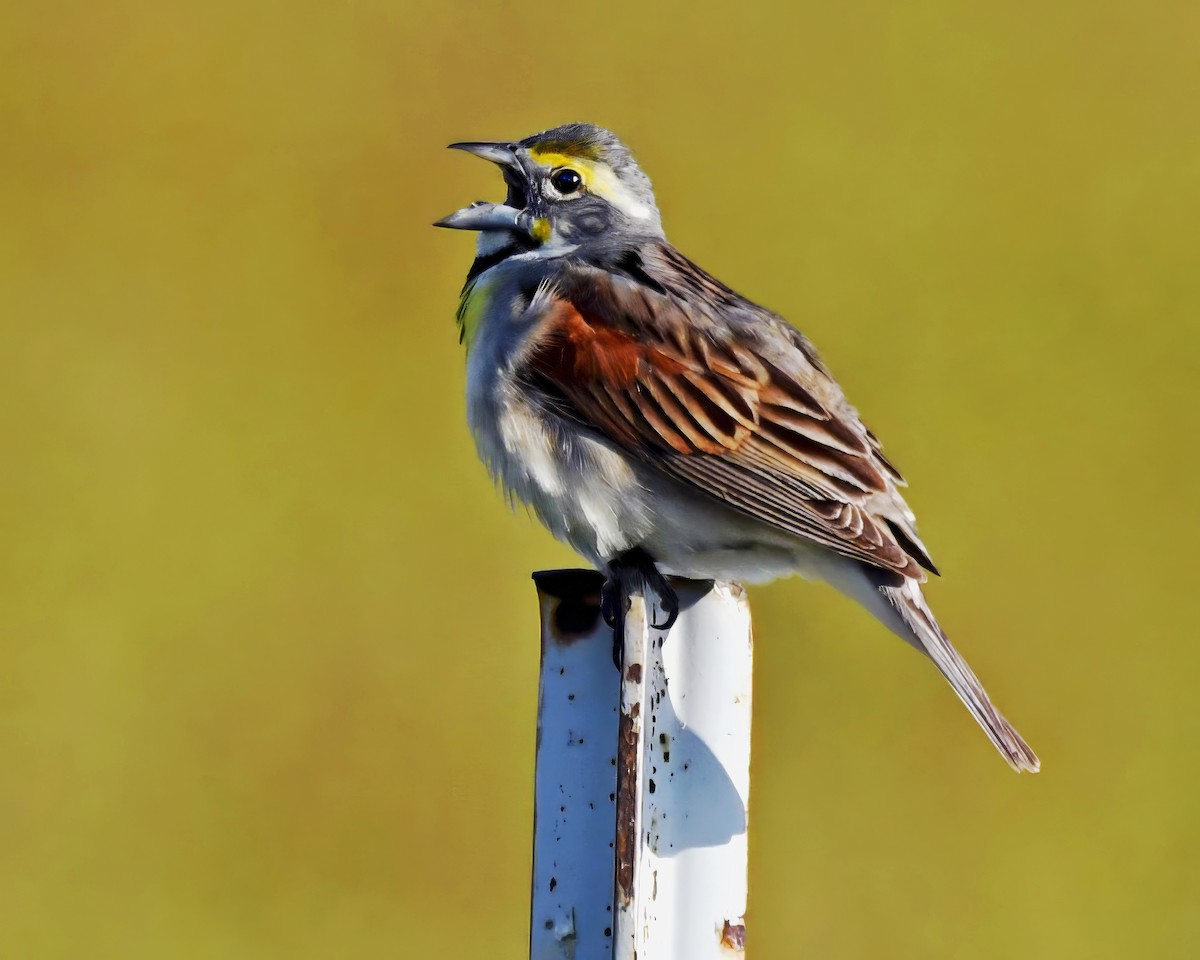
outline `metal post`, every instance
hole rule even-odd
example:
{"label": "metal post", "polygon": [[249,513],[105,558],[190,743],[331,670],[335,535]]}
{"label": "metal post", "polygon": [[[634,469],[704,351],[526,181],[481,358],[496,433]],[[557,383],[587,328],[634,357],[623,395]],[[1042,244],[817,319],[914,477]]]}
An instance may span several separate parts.
{"label": "metal post", "polygon": [[682,612],[668,636],[648,625],[645,598],[634,596],[623,639],[623,673],[619,678],[612,662],[613,636],[599,615],[600,576],[590,571],[553,571],[536,574],[541,611],[542,637],[530,954],[533,960],[725,960],[743,953],[746,894],[746,836],[750,740],[752,644],[748,606],[741,588],[728,584],[673,580]]}

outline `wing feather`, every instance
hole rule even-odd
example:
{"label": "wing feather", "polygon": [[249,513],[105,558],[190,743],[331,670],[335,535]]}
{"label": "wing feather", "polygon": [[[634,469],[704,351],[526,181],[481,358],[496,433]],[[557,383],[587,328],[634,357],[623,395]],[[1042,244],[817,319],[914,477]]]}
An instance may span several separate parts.
{"label": "wing feather", "polygon": [[537,329],[520,371],[531,385],[553,398],[552,408],[601,433],[639,459],[765,523],[907,578],[924,579],[919,566],[934,569],[915,531],[912,514],[897,490],[904,480],[882,452],[878,439],[864,426],[808,342],[779,318],[744,300],[665,244],[640,257],[635,276],[589,264],[566,265],[538,301]]}

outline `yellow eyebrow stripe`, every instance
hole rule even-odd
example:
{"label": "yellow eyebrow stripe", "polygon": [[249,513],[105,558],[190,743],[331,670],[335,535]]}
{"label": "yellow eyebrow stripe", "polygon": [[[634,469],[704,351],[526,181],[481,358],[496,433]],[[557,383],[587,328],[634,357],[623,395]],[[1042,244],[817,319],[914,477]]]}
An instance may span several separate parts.
{"label": "yellow eyebrow stripe", "polygon": [[529,156],[540,164],[553,168],[568,167],[577,171],[583,179],[583,185],[590,193],[603,198],[623,210],[629,215],[638,218],[646,217],[650,212],[649,208],[623,187],[612,169],[602,161],[594,161],[564,152],[535,146],[529,149]]}
{"label": "yellow eyebrow stripe", "polygon": [[593,193],[608,199],[612,199],[617,186],[615,177],[607,168],[583,158],[560,152],[532,148],[529,155],[539,163],[554,169],[562,167],[568,167],[578,172],[582,178],[584,187]]}
{"label": "yellow eyebrow stripe", "polygon": [[554,151],[542,150],[535,148],[530,151],[530,156],[539,163],[554,169],[562,167],[568,167],[578,172],[582,178],[584,187],[599,195],[607,197],[611,195],[614,178],[607,169],[584,158]]}
{"label": "yellow eyebrow stripe", "polygon": [[583,172],[591,169],[591,164],[587,159],[561,152],[551,151],[535,147],[529,150],[530,156],[538,162],[551,167],[570,166]]}

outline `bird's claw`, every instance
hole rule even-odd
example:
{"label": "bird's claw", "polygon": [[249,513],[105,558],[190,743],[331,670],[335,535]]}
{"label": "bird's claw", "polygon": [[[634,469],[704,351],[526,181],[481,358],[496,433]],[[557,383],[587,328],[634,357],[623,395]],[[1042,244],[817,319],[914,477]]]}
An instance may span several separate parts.
{"label": "bird's claw", "polygon": [[661,623],[652,620],[651,625],[654,629],[663,630],[669,630],[676,623],[679,613],[679,604],[677,595],[672,588],[666,585],[666,591],[659,594],[661,608],[665,616],[665,620]]}
{"label": "bird's claw", "polygon": [[622,601],[620,585],[616,579],[611,577],[605,581],[601,591],[600,611],[605,623],[612,629],[616,629],[620,618],[618,611],[618,605]]}
{"label": "bird's claw", "polygon": [[651,619],[650,626],[657,630],[669,630],[676,623],[680,611],[678,595],[666,578],[658,570],[651,557],[641,549],[635,548],[614,559],[609,565],[609,576],[601,590],[601,613],[605,622],[614,632],[613,660],[619,670],[621,666],[625,616],[629,609],[632,588],[639,587],[643,593],[653,593],[664,615],[662,622]]}

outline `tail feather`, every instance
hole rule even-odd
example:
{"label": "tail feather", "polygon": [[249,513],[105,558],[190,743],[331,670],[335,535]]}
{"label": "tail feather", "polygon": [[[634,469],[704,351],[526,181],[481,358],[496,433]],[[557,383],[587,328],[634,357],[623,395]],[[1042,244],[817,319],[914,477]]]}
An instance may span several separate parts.
{"label": "tail feather", "polygon": [[1000,753],[1016,771],[1038,772],[1041,764],[1035,753],[992,703],[981,683],[941,629],[924,599],[919,584],[910,580],[898,586],[881,586],[877,588],[915,641],[914,645],[927,654],[950,684]]}

